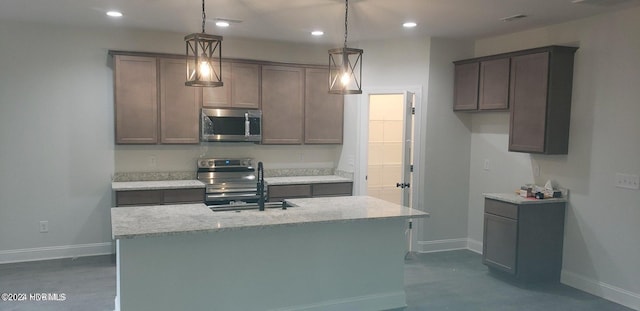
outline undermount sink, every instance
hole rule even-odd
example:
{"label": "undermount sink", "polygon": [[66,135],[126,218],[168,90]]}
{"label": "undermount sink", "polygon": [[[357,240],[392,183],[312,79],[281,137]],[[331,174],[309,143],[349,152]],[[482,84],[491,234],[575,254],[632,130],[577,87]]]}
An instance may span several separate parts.
{"label": "undermount sink", "polygon": [[[258,210],[258,203],[251,203],[249,204],[234,204],[222,205],[208,206],[214,212],[230,211],[234,211],[239,212],[245,210]],[[265,202],[265,209],[285,209],[296,206],[284,201],[280,202]]]}

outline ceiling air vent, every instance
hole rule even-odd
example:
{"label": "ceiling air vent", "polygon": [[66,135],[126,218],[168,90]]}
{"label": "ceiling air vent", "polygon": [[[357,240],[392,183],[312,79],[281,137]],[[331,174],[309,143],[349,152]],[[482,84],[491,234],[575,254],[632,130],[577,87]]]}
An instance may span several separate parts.
{"label": "ceiling air vent", "polygon": [[500,18],[501,21],[505,22],[509,22],[520,19],[527,17],[527,15],[523,14],[516,14],[511,16]]}
{"label": "ceiling air vent", "polygon": [[626,2],[631,1],[629,0],[572,0],[571,2],[574,4],[585,4],[597,6],[613,6]]}

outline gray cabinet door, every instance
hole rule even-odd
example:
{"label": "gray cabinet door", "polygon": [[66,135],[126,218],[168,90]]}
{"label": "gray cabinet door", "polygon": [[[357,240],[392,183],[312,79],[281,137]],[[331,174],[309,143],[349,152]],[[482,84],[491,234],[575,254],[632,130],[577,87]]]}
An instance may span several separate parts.
{"label": "gray cabinet door", "polygon": [[303,116],[304,94],[304,68],[278,66],[262,66],[262,144],[301,144],[303,141]]}
{"label": "gray cabinet door", "polygon": [[115,135],[117,144],[154,144],[158,142],[157,77],[157,66],[155,57],[116,55],[114,59],[115,119]]}
{"label": "gray cabinet door", "polygon": [[261,66],[257,64],[253,64],[231,63],[231,97],[232,107],[258,109],[260,108],[260,104],[261,70]]}
{"label": "gray cabinet door", "polygon": [[480,62],[479,100],[479,110],[507,110],[509,102],[509,86],[510,64],[510,58],[505,58],[490,60]]}
{"label": "gray cabinet door", "polygon": [[231,107],[231,86],[232,82],[231,63],[227,62],[222,62],[222,77],[223,87],[202,87],[202,106],[206,108],[227,108]]}
{"label": "gray cabinet door", "polygon": [[501,270],[511,274],[516,274],[517,236],[517,220],[491,214],[485,213],[484,218],[483,251],[483,263],[493,268]]}
{"label": "gray cabinet door", "polygon": [[471,62],[473,63],[457,64],[455,66],[454,95],[454,102],[453,111],[461,111],[478,110],[478,98],[479,76],[479,62]]}
{"label": "gray cabinet door", "polygon": [[305,144],[341,144],[343,140],[343,120],[344,110],[343,106],[344,96],[341,95],[329,94],[328,89],[328,70],[324,69],[315,69],[307,68],[305,71],[305,105],[304,118],[305,132],[304,140]]}
{"label": "gray cabinet door", "polygon": [[544,153],[545,147],[547,104],[549,52],[538,53],[513,57],[511,61],[511,84],[510,82],[511,93],[510,104],[511,108],[509,142],[509,151],[515,151]]}
{"label": "gray cabinet door", "polygon": [[199,144],[199,126],[200,94],[201,88],[185,86],[185,80],[186,64],[184,60],[180,59],[160,59],[160,121],[161,143],[166,144]]}

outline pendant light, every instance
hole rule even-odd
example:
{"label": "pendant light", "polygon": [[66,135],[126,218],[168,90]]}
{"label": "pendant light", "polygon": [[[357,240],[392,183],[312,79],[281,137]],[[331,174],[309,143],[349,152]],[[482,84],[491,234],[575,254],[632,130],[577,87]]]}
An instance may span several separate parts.
{"label": "pendant light", "polygon": [[345,0],[345,25],[344,46],[341,48],[337,48],[329,50],[329,93],[346,95],[349,94],[362,94],[361,79],[362,81],[362,59],[363,49],[347,48],[348,24],[348,0]]}
{"label": "pendant light", "polygon": [[222,36],[209,35],[205,33],[205,22],[206,18],[205,7],[205,0],[202,0],[202,33],[194,33],[187,35],[184,39],[186,43],[187,75],[185,86],[210,87],[218,87],[223,86],[221,69],[222,65],[221,62]]}

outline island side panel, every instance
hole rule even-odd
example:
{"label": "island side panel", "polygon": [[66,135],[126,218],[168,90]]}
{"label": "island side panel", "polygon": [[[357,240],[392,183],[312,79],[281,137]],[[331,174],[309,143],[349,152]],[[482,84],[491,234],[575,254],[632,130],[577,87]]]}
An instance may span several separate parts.
{"label": "island side panel", "polygon": [[120,311],[138,310],[270,310],[274,309],[303,310],[380,310],[406,307],[404,288],[404,264],[406,219],[397,218],[333,223],[321,223],[255,228],[206,233],[197,233],[118,240],[118,282]]}

